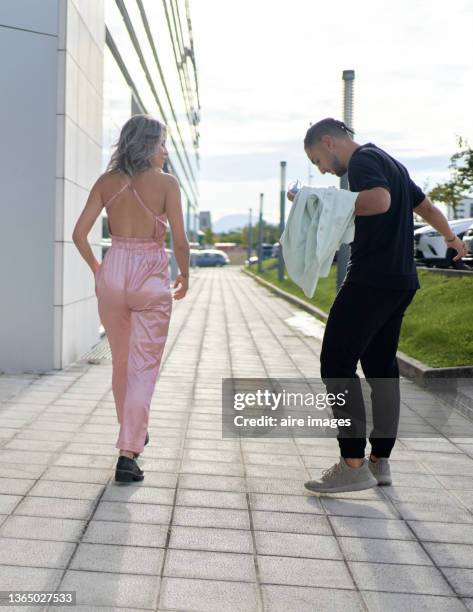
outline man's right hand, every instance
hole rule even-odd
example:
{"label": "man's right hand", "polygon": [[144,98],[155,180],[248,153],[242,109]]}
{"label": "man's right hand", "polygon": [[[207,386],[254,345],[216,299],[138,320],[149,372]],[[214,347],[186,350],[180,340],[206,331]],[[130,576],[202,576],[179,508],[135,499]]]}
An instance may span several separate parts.
{"label": "man's right hand", "polygon": [[287,199],[292,202],[293,202],[294,199],[296,194],[290,191],[288,191],[286,195],[287,195]]}
{"label": "man's right hand", "polygon": [[453,261],[457,261],[468,254],[468,249],[463,241],[456,235],[455,240],[451,241],[446,241],[447,247],[453,249],[458,253],[454,258],[453,256]]}

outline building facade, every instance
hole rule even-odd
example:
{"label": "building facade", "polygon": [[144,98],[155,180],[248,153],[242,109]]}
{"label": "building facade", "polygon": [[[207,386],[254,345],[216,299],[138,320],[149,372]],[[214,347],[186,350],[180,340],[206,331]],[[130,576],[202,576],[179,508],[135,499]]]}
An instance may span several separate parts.
{"label": "building facade", "polygon": [[448,206],[447,211],[447,215],[449,220],[456,219],[460,219],[473,218],[473,197],[463,197],[460,201],[458,205],[454,208],[452,206]]}
{"label": "building facade", "polygon": [[199,216],[199,222],[200,230],[205,231],[212,228],[211,217],[211,212],[209,211],[200,211]]}
{"label": "building facade", "polygon": [[[184,0],[4,0],[0,4],[0,59],[5,93],[0,99],[0,110],[3,121],[3,145],[1,149],[4,221],[1,225],[0,260],[4,289],[0,307],[0,372],[43,372],[62,368],[79,358],[99,341],[99,323],[93,276],[72,242],[72,231],[95,181],[105,168],[122,125],[133,114],[148,113],[158,117],[168,125],[169,170],[179,179],[183,198],[184,217],[190,239],[196,230],[198,214],[199,126],[200,103],[189,4]],[[102,221],[100,216],[88,237],[97,259],[101,259]]]}

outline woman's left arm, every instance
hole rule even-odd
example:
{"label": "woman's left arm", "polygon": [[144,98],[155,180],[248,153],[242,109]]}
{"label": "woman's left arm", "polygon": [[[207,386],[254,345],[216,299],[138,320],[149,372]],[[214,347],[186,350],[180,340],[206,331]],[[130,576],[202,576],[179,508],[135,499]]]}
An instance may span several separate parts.
{"label": "woman's left arm", "polygon": [[92,188],[84,208],[76,223],[72,236],[73,241],[80,253],[94,273],[94,274],[101,264],[96,259],[89,243],[87,237],[102,209],[103,205],[100,190],[101,177],[99,177]]}

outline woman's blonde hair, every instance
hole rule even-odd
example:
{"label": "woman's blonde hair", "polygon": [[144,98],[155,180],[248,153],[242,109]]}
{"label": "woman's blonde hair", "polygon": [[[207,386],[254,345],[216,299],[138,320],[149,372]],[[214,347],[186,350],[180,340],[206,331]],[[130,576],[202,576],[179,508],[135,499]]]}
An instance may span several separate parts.
{"label": "woman's blonde hair", "polygon": [[138,172],[141,172],[151,167],[150,159],[156,152],[156,146],[165,141],[167,130],[166,126],[158,120],[151,116],[146,114],[139,114],[131,117],[122,127],[118,141],[114,146],[116,148],[112,155],[106,171],[111,173],[116,172],[121,172],[130,176]]}

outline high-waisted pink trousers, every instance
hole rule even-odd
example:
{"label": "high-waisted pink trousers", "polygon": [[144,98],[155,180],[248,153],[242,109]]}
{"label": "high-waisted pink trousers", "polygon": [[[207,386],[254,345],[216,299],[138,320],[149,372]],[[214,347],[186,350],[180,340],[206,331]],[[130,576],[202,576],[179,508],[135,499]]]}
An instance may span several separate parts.
{"label": "high-waisted pink trousers", "polygon": [[150,405],[156,382],[167,337],[172,309],[172,296],[168,268],[168,257],[163,243],[151,238],[131,238],[112,235],[112,243],[95,275],[95,291],[97,296],[99,316],[107,335],[111,349],[113,366],[112,387],[120,429],[116,448],[142,453],[148,427]]}

